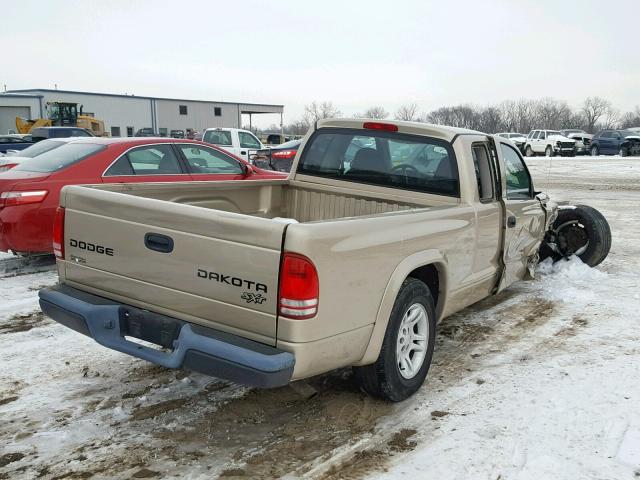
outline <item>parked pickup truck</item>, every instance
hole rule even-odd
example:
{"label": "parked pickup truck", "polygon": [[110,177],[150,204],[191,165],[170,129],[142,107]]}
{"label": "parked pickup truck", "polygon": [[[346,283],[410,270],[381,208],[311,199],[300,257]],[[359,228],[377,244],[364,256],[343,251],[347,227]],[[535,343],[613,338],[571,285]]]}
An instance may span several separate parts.
{"label": "parked pickup truck", "polygon": [[556,259],[575,254],[592,266],[602,261],[609,251],[610,233],[605,218],[588,206],[559,206],[535,189],[520,152],[508,139],[468,130],[407,122],[329,119],[314,125],[304,139],[288,179],[245,182],[207,182],[68,186],[63,189],[54,229],[54,247],[58,261],[60,284],[40,291],[40,306],[48,316],[112,349],[171,368],[181,367],[252,386],[271,387],[353,365],[355,380],[370,394],[394,401],[405,399],[422,385],[431,362],[437,321],[532,275],[539,258],[549,256]]}
{"label": "parked pickup truck", "polygon": [[234,128],[207,128],[203,134],[202,141],[215,145],[241,158],[246,161],[249,161],[251,155],[257,151],[265,148],[261,141],[250,131]]}

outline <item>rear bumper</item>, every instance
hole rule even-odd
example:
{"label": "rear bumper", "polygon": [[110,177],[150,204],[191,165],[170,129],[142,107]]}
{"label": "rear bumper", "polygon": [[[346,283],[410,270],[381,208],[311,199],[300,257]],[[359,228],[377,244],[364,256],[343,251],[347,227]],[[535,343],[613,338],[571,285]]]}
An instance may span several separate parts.
{"label": "rear bumper", "polygon": [[[59,285],[39,291],[40,305],[44,313],[59,323],[90,337],[104,346],[168,368],[184,368],[245,385],[268,388],[285,385],[290,382],[295,363],[294,355],[276,348],[234,335],[204,327],[115,302],[63,285]],[[166,347],[164,351],[127,340],[125,336],[133,337]]]}

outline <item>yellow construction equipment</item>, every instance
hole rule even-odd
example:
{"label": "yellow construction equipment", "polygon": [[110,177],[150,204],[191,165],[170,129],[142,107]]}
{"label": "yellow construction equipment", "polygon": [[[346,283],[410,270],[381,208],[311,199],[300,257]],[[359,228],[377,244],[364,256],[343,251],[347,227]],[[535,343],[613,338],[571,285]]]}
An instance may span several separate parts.
{"label": "yellow construction equipment", "polygon": [[48,102],[46,106],[49,119],[40,118],[32,120],[28,120],[20,117],[16,117],[16,126],[18,133],[25,134],[30,133],[33,128],[55,126],[66,126],[84,128],[90,131],[97,136],[109,136],[104,127],[104,122],[94,117],[82,114],[82,106],[81,106],[79,115],[77,103],[53,102]]}

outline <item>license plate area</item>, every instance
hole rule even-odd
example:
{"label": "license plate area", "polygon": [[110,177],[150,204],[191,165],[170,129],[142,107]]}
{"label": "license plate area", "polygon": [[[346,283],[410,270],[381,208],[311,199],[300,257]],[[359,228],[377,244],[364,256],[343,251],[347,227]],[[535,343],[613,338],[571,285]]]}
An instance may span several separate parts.
{"label": "license plate area", "polygon": [[120,330],[122,337],[128,336],[154,344],[169,349],[173,349],[174,341],[178,338],[181,329],[185,322],[159,314],[148,311],[127,306],[120,308],[119,313]]}

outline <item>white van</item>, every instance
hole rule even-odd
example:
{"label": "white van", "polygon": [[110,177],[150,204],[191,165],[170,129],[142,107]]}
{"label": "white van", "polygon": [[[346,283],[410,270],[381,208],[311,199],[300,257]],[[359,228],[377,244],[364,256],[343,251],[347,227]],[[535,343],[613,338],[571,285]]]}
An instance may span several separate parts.
{"label": "white van", "polygon": [[203,134],[202,141],[219,147],[249,162],[249,155],[257,150],[266,148],[262,143],[252,132],[245,130],[233,128],[207,128]]}

